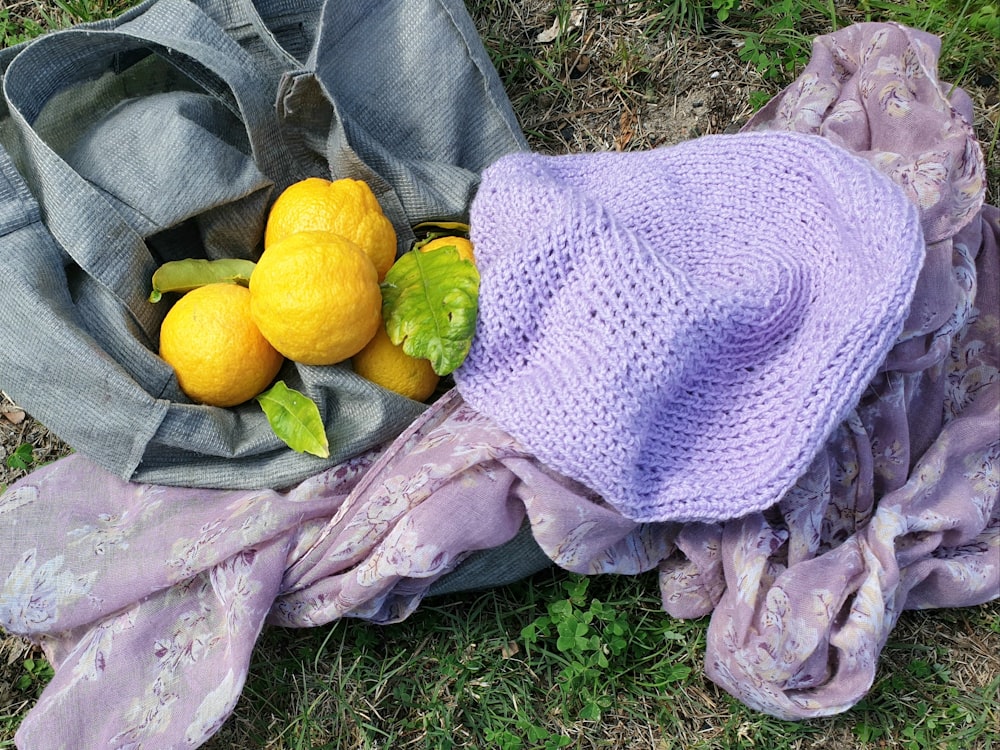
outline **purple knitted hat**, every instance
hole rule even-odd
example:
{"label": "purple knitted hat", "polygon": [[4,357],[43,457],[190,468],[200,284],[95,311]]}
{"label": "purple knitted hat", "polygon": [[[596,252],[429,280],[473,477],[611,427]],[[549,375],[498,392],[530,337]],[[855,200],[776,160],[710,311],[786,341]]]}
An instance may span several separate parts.
{"label": "purple knitted hat", "polygon": [[459,392],[470,405],[493,419],[551,468],[590,487],[628,518],[640,521],[710,521],[737,517],[772,506],[793,485],[847,411],[856,404],[902,328],[925,252],[916,209],[901,190],[867,163],[820,137],[785,132],[711,136],[644,152],[546,156],[525,153],[506,156],[486,170],[471,209],[471,224],[481,278],[479,318],[471,352],[454,376]]}

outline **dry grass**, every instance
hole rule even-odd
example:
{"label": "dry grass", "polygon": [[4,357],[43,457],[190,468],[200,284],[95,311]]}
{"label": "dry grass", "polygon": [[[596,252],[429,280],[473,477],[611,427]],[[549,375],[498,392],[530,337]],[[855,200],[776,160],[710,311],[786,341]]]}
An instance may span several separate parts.
{"label": "dry grass", "polygon": [[537,150],[551,152],[646,149],[702,135],[733,130],[751,115],[750,93],[765,86],[758,73],[738,58],[734,37],[721,38],[699,37],[662,27],[656,32],[656,18],[640,8],[634,11],[587,13],[552,42],[537,42],[537,37],[553,25],[552,2],[528,2],[515,3],[473,3],[483,36],[510,95],[522,125]]}

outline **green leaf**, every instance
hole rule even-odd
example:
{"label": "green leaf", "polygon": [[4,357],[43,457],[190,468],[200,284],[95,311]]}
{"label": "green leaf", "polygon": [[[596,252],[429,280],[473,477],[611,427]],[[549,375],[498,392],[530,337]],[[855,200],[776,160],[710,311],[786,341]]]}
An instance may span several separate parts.
{"label": "green leaf", "polygon": [[592,701],[585,704],[581,709],[579,715],[582,720],[587,721],[599,721],[601,717],[601,710],[599,705],[595,702]]}
{"label": "green leaf", "polygon": [[253,261],[242,259],[230,258],[210,260],[194,258],[175,261],[168,261],[157,268],[152,277],[152,290],[148,300],[154,303],[159,301],[164,293],[171,292],[183,293],[213,283],[235,283],[247,286],[255,265]]}
{"label": "green leaf", "polygon": [[664,682],[677,682],[685,680],[689,678],[692,671],[691,667],[684,665],[673,665],[666,669],[663,678]]}
{"label": "green leaf", "polygon": [[315,402],[296,390],[288,388],[283,381],[277,381],[270,389],[257,396],[257,400],[260,404],[274,433],[293,450],[326,458],[330,455],[328,440],[319,410]]}
{"label": "green leaf", "polygon": [[441,376],[449,374],[463,362],[471,345],[478,309],[479,274],[474,264],[462,258],[453,246],[445,246],[428,252],[410,251],[401,256],[391,268],[382,284],[383,305],[382,312],[389,339],[411,356],[428,359],[436,373]]}
{"label": "green leaf", "polygon": [[7,457],[6,461],[7,467],[16,470],[25,470],[29,469],[34,459],[33,446],[28,443],[22,443],[16,450]]}

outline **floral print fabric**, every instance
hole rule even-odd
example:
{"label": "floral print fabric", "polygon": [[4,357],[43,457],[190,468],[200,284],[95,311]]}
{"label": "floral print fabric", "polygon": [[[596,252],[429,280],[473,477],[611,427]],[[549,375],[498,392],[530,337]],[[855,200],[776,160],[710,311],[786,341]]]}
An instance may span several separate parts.
{"label": "floral print fabric", "polygon": [[968,605],[1000,597],[1000,317],[997,239],[1000,234],[1000,210],[983,204],[985,182],[981,151],[972,129],[972,105],[964,92],[936,79],[938,38],[896,25],[862,24],[814,40],[812,60],[799,78],[752,119],[746,129],[777,129],[818,134],[871,161],[900,185],[920,210],[927,254],[904,331],[857,407],[815,458],[812,466],[773,511],[698,530],[701,560],[679,555],[661,565],[665,607],[681,616],[712,610],[706,670],[710,677],[750,706],[789,720],[842,712],[858,701],[873,683],[880,649],[903,609]]}
{"label": "floral print fabric", "polygon": [[765,512],[714,524],[635,524],[580,486],[547,469],[453,392],[443,397],[390,445],[355,458],[285,491],[207,490],[125,483],[77,455],[35,471],[0,497],[0,626],[43,644],[56,675],[18,730],[20,750],[196,747],[220,728],[240,696],[255,640],[266,623],[309,628],[352,616],[386,624],[409,616],[431,587],[471,553],[503,546],[528,522],[536,543],[555,564],[576,572],[633,574],[658,568],[665,612],[681,618],[711,614],[705,669],[709,677],[749,705],[780,718],[807,718],[847,710],[870,688],[881,648],[903,609],[973,605],[1000,596],[1000,248],[1000,210],[983,204],[983,160],[971,131],[968,98],[935,80],[935,39],[898,27],[872,24],[817,39],[813,61],[801,77],[747,126],[817,132],[870,159],[898,181],[921,208],[929,252],[905,330],[863,398],[782,502]]}

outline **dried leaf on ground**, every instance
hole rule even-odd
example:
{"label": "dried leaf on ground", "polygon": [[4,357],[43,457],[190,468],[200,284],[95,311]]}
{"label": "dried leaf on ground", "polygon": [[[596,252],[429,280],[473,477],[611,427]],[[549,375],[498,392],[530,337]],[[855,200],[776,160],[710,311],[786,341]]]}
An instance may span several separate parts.
{"label": "dried leaf on ground", "polygon": [[535,41],[541,43],[550,43],[556,40],[559,36],[567,31],[578,28],[582,25],[585,18],[585,9],[578,8],[571,11],[567,19],[557,16],[550,27],[537,35]]}

